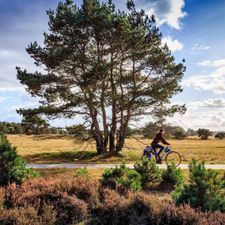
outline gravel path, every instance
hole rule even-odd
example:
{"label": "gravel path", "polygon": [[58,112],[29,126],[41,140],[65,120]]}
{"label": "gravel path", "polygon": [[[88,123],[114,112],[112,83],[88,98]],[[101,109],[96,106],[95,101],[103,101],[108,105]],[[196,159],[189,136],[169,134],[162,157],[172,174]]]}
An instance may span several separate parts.
{"label": "gravel path", "polygon": [[[97,169],[112,168],[119,164],[72,164],[66,163],[64,164],[27,164],[28,169],[29,168],[44,169],[67,168],[68,169],[82,168],[87,167],[85,168]],[[225,170],[225,164],[205,164],[206,168],[208,168],[218,170]],[[181,164],[179,167],[179,168],[184,169],[188,169],[188,164]],[[158,164],[159,168],[165,169],[166,168],[166,164]],[[126,164],[127,167],[132,168],[133,168],[133,164]]]}

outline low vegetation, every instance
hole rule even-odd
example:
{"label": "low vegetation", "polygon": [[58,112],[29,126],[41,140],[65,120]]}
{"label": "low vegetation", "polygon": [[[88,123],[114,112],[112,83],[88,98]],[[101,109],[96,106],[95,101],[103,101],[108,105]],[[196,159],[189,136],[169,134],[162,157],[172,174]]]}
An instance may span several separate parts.
{"label": "low vegetation", "polygon": [[219,210],[225,213],[225,191],[224,186],[225,182],[218,172],[214,170],[206,169],[204,163],[198,164],[193,160],[189,167],[190,172],[189,179],[189,183],[183,185],[183,188],[179,183],[173,194],[173,197],[177,204],[189,203],[192,207],[196,208],[200,208],[203,210],[207,210],[212,211]]}
{"label": "low vegetation", "polygon": [[116,190],[121,189],[129,189],[134,191],[138,191],[142,189],[142,178],[141,174],[134,170],[130,169],[126,167],[124,161],[118,168],[116,165],[116,168],[106,169],[104,173],[103,174],[103,185],[108,186],[111,188],[115,188]]}
{"label": "low vegetation", "polygon": [[183,184],[184,180],[183,173],[182,175],[181,169],[176,167],[175,164],[171,164],[173,165],[169,165],[166,170],[163,171],[162,176],[162,184],[164,185],[171,186],[173,189],[175,186],[179,186]]}
{"label": "low vegetation", "polygon": [[26,164],[23,158],[17,154],[16,148],[11,145],[4,135],[1,135],[0,140],[0,185],[6,185],[10,183],[14,182],[18,184],[22,183],[24,179],[31,177],[37,177],[38,173],[32,169],[30,169],[26,168]]}
{"label": "low vegetation", "polygon": [[72,179],[47,179],[27,181],[19,186],[12,184],[4,188],[0,189],[0,224],[3,225],[47,225],[73,225],[79,223],[90,225],[142,225],[153,224],[162,225],[166,224],[181,225],[187,224],[194,225],[221,225],[225,220],[225,215],[219,212],[212,213],[193,210],[189,205],[177,206],[173,202],[161,201],[151,195],[139,192],[129,192],[122,194],[116,191],[101,186],[99,182],[80,178],[74,178]]}
{"label": "low vegetation", "polygon": [[149,183],[154,183],[159,181],[161,177],[161,171],[156,164],[155,160],[150,160],[144,157],[141,161],[137,161],[134,166],[135,171],[136,171],[141,175],[141,179],[142,185],[143,187],[147,185]]}

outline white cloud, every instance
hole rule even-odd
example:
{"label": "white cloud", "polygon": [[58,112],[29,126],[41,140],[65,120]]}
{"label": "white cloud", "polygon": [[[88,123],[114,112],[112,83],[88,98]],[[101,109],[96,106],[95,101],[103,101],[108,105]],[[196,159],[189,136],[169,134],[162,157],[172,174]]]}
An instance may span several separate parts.
{"label": "white cloud", "polygon": [[15,67],[19,65],[22,69],[26,69],[25,68],[29,71],[34,72],[36,69],[32,60],[25,51],[18,50],[7,48],[9,49],[0,49],[0,69],[1,67],[0,74],[0,91],[15,91],[24,92],[25,90],[24,86],[20,84],[16,77],[16,71]]}
{"label": "white cloud", "polygon": [[162,40],[162,44],[167,44],[167,45],[172,52],[179,51],[183,49],[183,44],[176,39],[173,40],[170,36],[166,36],[168,37],[164,37]]}
{"label": "white cloud", "polygon": [[204,60],[198,63],[198,65],[203,66],[218,67],[225,66],[225,59],[223,58],[224,59],[212,60]]}
{"label": "white cloud", "polygon": [[212,47],[208,45],[205,45],[197,43],[195,44],[194,45],[191,49],[191,50],[196,51],[201,51],[208,50]]}
{"label": "white cloud", "polygon": [[188,13],[184,12],[185,1],[183,0],[150,0],[152,1],[146,0],[137,0],[136,2],[138,7],[141,8],[145,9],[148,14],[151,15],[153,14],[157,16],[156,17],[158,25],[167,24],[173,28],[177,29],[181,29],[181,24],[180,20],[186,16],[187,14]]}
{"label": "white cloud", "polygon": [[4,101],[5,99],[5,98],[0,96],[0,102]]}
{"label": "white cloud", "polygon": [[225,108],[225,98],[211,98],[201,101],[194,101],[187,104],[188,108],[190,105],[190,107],[203,108],[201,107],[210,108]]}
{"label": "white cloud", "polygon": [[184,115],[177,115],[172,118],[168,119],[168,121],[172,124],[180,126],[185,128],[185,129],[189,128],[196,129],[201,128],[205,128],[209,129],[213,131],[225,131],[225,125],[224,127],[225,121],[225,113],[223,109],[217,110],[214,109],[216,108],[202,110],[201,108],[199,109],[195,108],[197,109],[189,108],[188,106],[187,111]]}
{"label": "white cloud", "polygon": [[225,92],[225,66],[217,68],[215,71],[206,75],[199,75],[191,76],[185,80],[183,81],[183,85],[187,86],[192,87],[198,90],[209,91],[211,91],[216,94],[224,94]]}

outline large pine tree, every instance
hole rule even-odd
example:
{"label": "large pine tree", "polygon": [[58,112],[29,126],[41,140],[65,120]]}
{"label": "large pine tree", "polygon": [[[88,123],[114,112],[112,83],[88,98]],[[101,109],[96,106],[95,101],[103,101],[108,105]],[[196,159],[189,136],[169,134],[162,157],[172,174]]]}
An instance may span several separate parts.
{"label": "large pine tree", "polygon": [[176,64],[174,58],[166,45],[162,46],[160,33],[155,24],[154,16],[148,17],[143,10],[137,11],[132,0],[127,1],[127,12],[117,10],[111,0],[106,3],[102,3],[98,0],[84,0],[80,7],[74,4],[72,0],[68,0],[64,3],[60,2],[56,10],[47,11],[49,18],[49,32],[44,34],[44,45],[40,46],[37,42],[31,43],[27,49],[28,54],[33,58],[37,66],[45,69],[45,73],[37,72],[33,73],[17,68],[17,76],[21,83],[27,86],[28,92],[33,96],[41,97],[41,107],[34,109],[22,109],[18,111],[24,115],[43,114],[57,117],[61,116],[71,118],[77,115],[82,115],[90,127],[90,132],[96,143],[97,153],[104,153],[108,151],[118,151],[122,150],[130,121],[139,119],[142,115],[157,115],[160,111],[160,115],[170,115],[178,111],[184,111],[184,106],[170,105],[170,100],[172,96],[182,91],[179,83],[182,79],[185,68],[183,63]]}

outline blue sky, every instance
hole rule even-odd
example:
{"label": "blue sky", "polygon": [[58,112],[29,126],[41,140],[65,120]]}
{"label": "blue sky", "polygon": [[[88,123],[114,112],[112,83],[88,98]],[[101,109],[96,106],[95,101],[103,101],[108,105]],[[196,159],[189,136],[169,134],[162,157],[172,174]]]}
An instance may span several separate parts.
{"label": "blue sky", "polygon": [[[182,84],[184,92],[173,98],[173,102],[178,103],[185,103],[188,109],[185,115],[176,115],[172,118],[168,119],[168,122],[179,125],[196,129],[200,127],[208,128],[215,131],[220,130],[225,130],[225,22],[224,18],[225,12],[225,0],[136,0],[136,6],[143,9],[149,14],[154,13],[163,36],[163,42],[167,43],[178,63],[185,57],[187,69]],[[37,106],[37,100],[30,97],[16,79],[16,74],[15,67],[19,66],[33,72],[35,67],[25,50],[28,44],[36,39],[40,44],[43,39],[42,33],[48,29],[47,25],[48,19],[45,11],[50,8],[55,10],[58,0],[37,0],[33,1],[27,0],[0,0],[0,109],[0,121],[20,121],[21,119],[15,110],[21,107],[33,107]],[[51,123],[54,125],[61,126],[65,124],[70,124],[79,121],[79,118],[72,121],[66,120],[58,120]],[[113,0],[119,9],[124,9],[126,0]],[[75,1],[75,3],[80,3],[80,1]]]}

